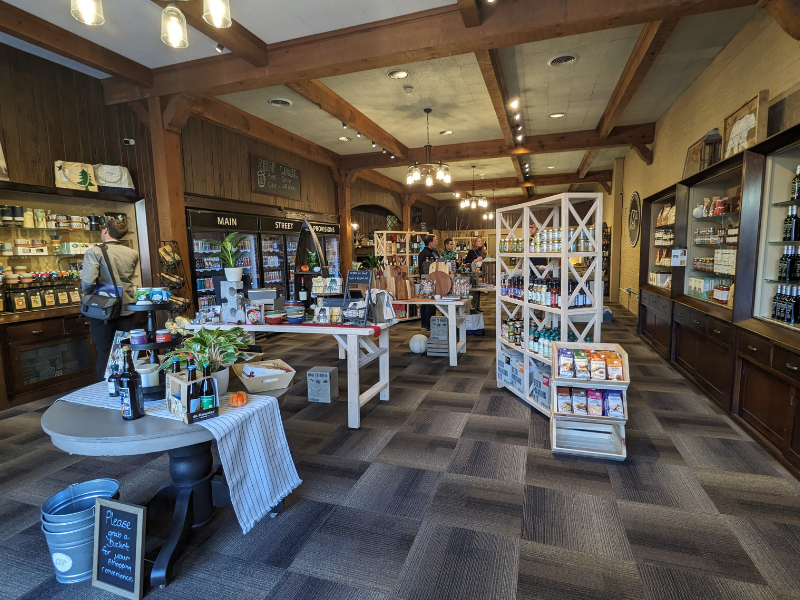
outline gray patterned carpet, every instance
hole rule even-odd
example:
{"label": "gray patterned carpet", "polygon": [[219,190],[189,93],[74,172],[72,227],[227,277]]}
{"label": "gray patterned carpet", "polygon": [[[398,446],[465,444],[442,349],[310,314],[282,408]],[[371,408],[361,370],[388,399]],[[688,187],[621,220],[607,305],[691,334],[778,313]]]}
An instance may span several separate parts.
{"label": "gray patterned carpet", "polygon": [[[285,428],[303,483],[286,501],[286,509],[277,519],[265,519],[244,537],[230,509],[220,511],[212,524],[193,534],[172,582],[165,590],[147,590],[148,598],[216,600],[230,598],[356,600],[701,599],[800,598],[800,485],[694,388],[636,338],[634,317],[618,307],[614,323],[604,326],[604,341],[619,341],[629,353],[634,382],[629,390],[628,460],[623,463],[556,457],[549,450],[548,421],[494,385],[494,312],[486,310],[487,337],[471,339],[458,367],[409,353],[407,341],[418,329],[418,321],[392,329],[391,401],[372,401],[362,409],[362,429],[347,430],[344,396],[330,405],[310,405],[306,400],[305,370],[318,365],[338,365],[343,391],[347,377],[331,338],[277,337],[268,353],[292,364],[299,373],[284,410]],[[138,503],[147,500],[167,477],[165,455],[102,459],[70,456],[54,448],[38,423],[47,401],[0,413],[0,599],[89,599],[114,597],[85,583],[69,586],[56,583],[38,521],[41,502],[70,483],[104,475],[120,479],[123,500]],[[149,530],[150,556],[162,541],[163,523]],[[364,390],[376,381],[377,365],[366,368]]]}

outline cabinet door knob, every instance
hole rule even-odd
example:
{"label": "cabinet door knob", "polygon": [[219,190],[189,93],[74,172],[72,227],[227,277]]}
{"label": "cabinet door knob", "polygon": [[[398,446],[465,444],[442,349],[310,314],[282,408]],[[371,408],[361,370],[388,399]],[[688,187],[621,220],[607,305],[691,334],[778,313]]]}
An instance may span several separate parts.
{"label": "cabinet door knob", "polygon": [[42,330],[35,330],[31,331],[31,334],[35,335],[36,334],[40,334],[44,331]]}
{"label": "cabinet door knob", "polygon": [[794,371],[798,371],[798,367],[793,365],[789,363],[786,363],[786,367]]}
{"label": "cabinet door knob", "polygon": [[721,335],[721,331],[717,329],[714,329],[713,331],[714,333],[719,335],[720,333]]}
{"label": "cabinet door knob", "polygon": [[752,346],[748,345],[747,348],[752,351],[755,352],[757,351],[757,347]]}
{"label": "cabinet door knob", "polygon": [[696,324],[697,324],[701,323],[697,320],[694,320],[695,325]]}

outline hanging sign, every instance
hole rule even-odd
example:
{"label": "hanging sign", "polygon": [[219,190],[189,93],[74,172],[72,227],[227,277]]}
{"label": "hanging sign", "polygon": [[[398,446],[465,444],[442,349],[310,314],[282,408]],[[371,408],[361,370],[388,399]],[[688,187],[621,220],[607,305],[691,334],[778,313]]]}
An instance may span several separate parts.
{"label": "hanging sign", "polygon": [[635,248],[639,240],[641,225],[641,201],[638,192],[634,192],[631,197],[628,220],[628,229],[630,245]]}
{"label": "hanging sign", "polygon": [[135,600],[141,600],[143,589],[143,564],[146,511],[145,507],[97,497],[95,505],[95,518],[92,585],[121,596]]}
{"label": "hanging sign", "polygon": [[279,164],[251,154],[251,176],[253,192],[282,197],[294,200],[301,200],[301,173],[299,169]]}

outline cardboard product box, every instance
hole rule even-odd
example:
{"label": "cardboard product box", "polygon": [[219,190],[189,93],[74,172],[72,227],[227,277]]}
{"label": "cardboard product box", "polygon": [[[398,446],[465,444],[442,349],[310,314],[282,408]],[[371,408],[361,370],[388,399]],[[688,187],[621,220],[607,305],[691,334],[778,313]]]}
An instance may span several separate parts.
{"label": "cardboard product box", "polygon": [[314,367],[307,372],[307,376],[308,398],[310,402],[329,403],[339,396],[338,375],[338,369],[335,367]]}
{"label": "cardboard product box", "polygon": [[532,397],[534,401],[541,406],[549,409],[551,405],[551,382],[549,369],[546,370],[537,366],[531,371],[532,383]]}
{"label": "cardboard product box", "polygon": [[[235,363],[231,368],[240,379],[249,393],[258,393],[276,389],[286,388],[290,386],[296,371],[283,361],[278,359],[273,360],[245,363]],[[285,369],[289,372],[277,373],[270,373],[259,376],[258,369],[275,369],[273,368]],[[250,377],[245,375],[252,373],[256,376]]]}
{"label": "cardboard product box", "polygon": [[171,413],[181,418],[187,425],[218,416],[219,412],[219,393],[216,379],[212,377],[200,377],[193,382],[198,384],[206,379],[211,379],[214,391],[214,406],[207,408],[198,408],[192,411],[188,400],[188,371],[183,371],[177,374],[168,373],[166,380],[166,404]]}

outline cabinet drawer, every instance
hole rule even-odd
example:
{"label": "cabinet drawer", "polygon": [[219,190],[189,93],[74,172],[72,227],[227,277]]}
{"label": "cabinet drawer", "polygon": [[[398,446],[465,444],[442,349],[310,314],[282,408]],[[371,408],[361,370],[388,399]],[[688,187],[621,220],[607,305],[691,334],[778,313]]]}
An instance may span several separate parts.
{"label": "cabinet drawer", "polygon": [[770,367],[770,360],[772,344],[766,339],[740,330],[738,346],[738,351],[744,356],[753,361],[761,364],[766,367]]}
{"label": "cabinet drawer", "polygon": [[668,298],[658,297],[658,305],[657,307],[664,316],[668,317],[670,316],[670,312],[672,301]]}
{"label": "cabinet drawer", "polygon": [[84,333],[89,331],[89,320],[82,316],[80,317],[72,317],[64,319],[64,329],[66,334],[79,333]]}
{"label": "cabinet drawer", "polygon": [[707,315],[690,309],[690,313],[688,325],[690,327],[701,332],[705,333],[708,320]]}
{"label": "cabinet drawer", "polygon": [[641,303],[646,306],[649,306],[652,295],[651,293],[645,290],[641,290],[640,295]]}
{"label": "cabinet drawer", "polygon": [[775,345],[773,352],[772,368],[776,371],[800,383],[800,356],[797,355]]}
{"label": "cabinet drawer", "polygon": [[63,319],[50,319],[35,322],[11,325],[8,326],[8,338],[10,343],[30,343],[39,339],[45,339],[64,335],[64,323]]}
{"label": "cabinet drawer", "polygon": [[707,325],[706,332],[708,336],[715,340],[728,346],[731,345],[733,338],[733,327],[729,324],[709,316],[707,320]]}
{"label": "cabinet drawer", "polygon": [[678,303],[675,303],[673,315],[674,320],[684,325],[689,325],[691,321],[691,310],[685,306]]}

